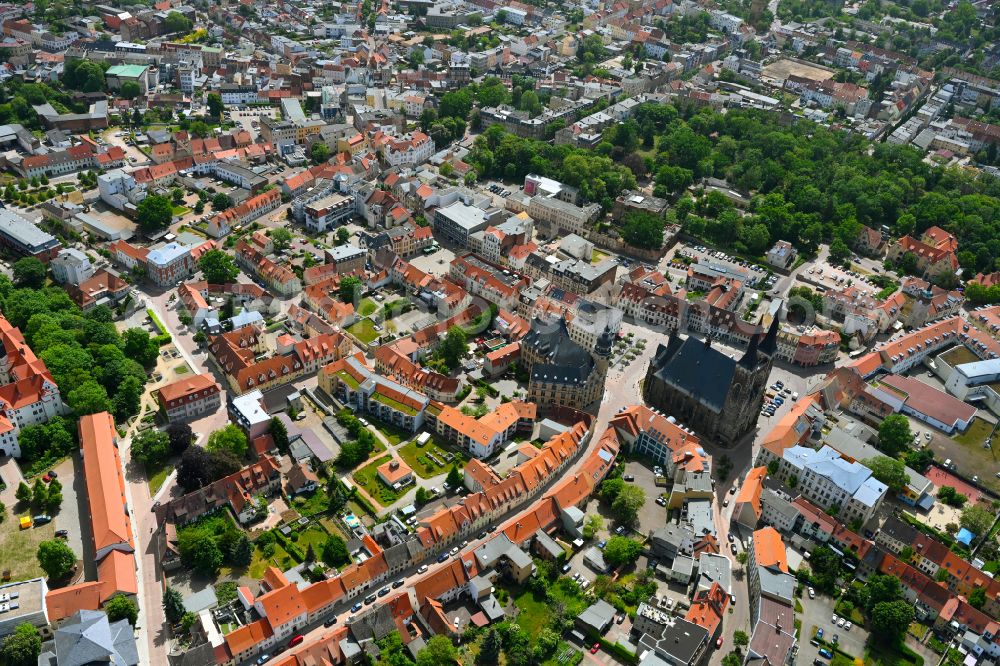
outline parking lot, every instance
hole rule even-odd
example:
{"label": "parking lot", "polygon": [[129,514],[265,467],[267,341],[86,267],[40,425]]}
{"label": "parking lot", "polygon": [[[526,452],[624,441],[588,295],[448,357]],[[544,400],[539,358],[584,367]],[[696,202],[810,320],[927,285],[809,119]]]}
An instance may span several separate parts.
{"label": "parking lot", "polygon": [[[733,270],[747,272],[752,279],[759,279],[767,275],[768,269],[731,255],[699,245],[691,245],[679,244],[667,255],[668,261],[676,257],[687,257],[693,260],[716,265],[720,265]],[[674,271],[683,272],[686,277],[686,270],[681,271],[675,267]]]}
{"label": "parking lot", "polygon": [[803,611],[799,616],[802,624],[802,633],[800,642],[799,663],[807,664],[819,656],[817,647],[809,644],[813,637],[813,627],[824,630],[823,640],[832,641],[835,635],[839,638],[839,645],[842,650],[856,657],[863,657],[868,636],[868,632],[862,627],[855,625],[849,630],[834,625],[832,621],[835,603],[831,597],[819,593],[814,600],[804,593],[801,600]]}
{"label": "parking lot", "polygon": [[647,535],[654,530],[664,527],[667,517],[665,505],[661,505],[656,502],[661,493],[669,492],[665,486],[656,486],[653,470],[643,463],[636,461],[629,461],[625,463],[624,478],[631,478],[630,483],[642,489],[645,494],[646,501],[639,511],[637,520],[634,529],[643,535]]}
{"label": "parking lot", "polygon": [[[810,264],[806,263],[798,273],[798,281],[805,283],[813,289],[820,287],[827,290],[840,290],[853,286],[863,295],[872,298],[876,297],[882,289],[872,276],[854,269],[846,270],[822,260],[816,260]],[[873,268],[874,275],[880,273],[881,269],[876,270]]]}

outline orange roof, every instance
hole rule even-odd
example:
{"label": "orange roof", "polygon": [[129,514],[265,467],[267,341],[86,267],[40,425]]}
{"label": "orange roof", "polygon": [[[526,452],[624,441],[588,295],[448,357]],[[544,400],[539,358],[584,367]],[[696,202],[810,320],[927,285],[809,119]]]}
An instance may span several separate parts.
{"label": "orange roof", "polygon": [[788,574],[788,568],[785,547],[779,533],[773,527],[769,526],[753,532],[753,540],[755,561],[758,566],[776,567]]}
{"label": "orange roof", "polygon": [[789,412],[782,417],[766,435],[762,446],[779,458],[783,455],[784,450],[802,442],[810,432],[809,428],[803,428],[800,420],[810,406],[818,403],[820,397],[816,394],[812,394],[803,397],[793,404]]}
{"label": "orange roof", "polygon": [[[405,476],[412,474],[412,471],[406,463],[397,459],[393,459],[381,465],[377,469],[378,473],[385,481],[391,485],[397,482]],[[398,463],[398,466],[393,466],[393,463]]]}
{"label": "orange roof", "polygon": [[760,518],[762,512],[761,503],[761,496],[763,488],[763,482],[767,474],[767,468],[763,466],[751,469],[746,476],[744,483],[739,492],[736,498],[736,504],[749,503],[758,519]]}
{"label": "orange roof", "polygon": [[107,411],[82,417],[79,422],[79,430],[86,484],[90,507],[95,551],[123,544],[127,545],[129,550],[134,550],[133,533],[127,510],[127,501],[119,451],[115,441],[116,435],[113,417]]}
{"label": "orange roof", "polygon": [[467,582],[467,576],[465,568],[461,560],[454,559],[431,575],[423,577],[412,586],[419,606],[423,604],[426,599],[438,599],[449,591],[463,585]]}
{"label": "orange roof", "polygon": [[98,564],[98,578],[103,587],[102,596],[107,599],[119,592],[131,595],[138,595],[138,585],[135,559],[134,554],[112,549]]}
{"label": "orange roof", "polygon": [[102,598],[102,585],[99,581],[82,583],[58,589],[51,590],[46,593],[45,600],[46,610],[49,622],[53,623],[70,616],[80,610],[99,610]]}
{"label": "orange roof", "polygon": [[221,392],[221,387],[214,379],[212,375],[207,374],[195,374],[172,383],[159,389],[158,394],[162,402],[168,403],[174,401],[209,390],[213,393]]}
{"label": "orange roof", "polygon": [[711,637],[713,637],[722,621],[729,599],[727,594],[718,582],[714,582],[709,590],[700,590],[693,600],[685,619],[706,629]]}
{"label": "orange roof", "polygon": [[266,568],[262,579],[267,585],[270,590],[276,590],[288,586],[290,583],[281,570],[274,566],[270,566]]}
{"label": "orange roof", "polygon": [[243,626],[230,633],[225,636],[225,641],[232,656],[235,656],[251,648],[267,638],[273,635],[272,631],[266,620],[261,619]]}
{"label": "orange roof", "polygon": [[272,628],[280,627],[298,617],[307,613],[307,608],[297,587],[290,584],[284,587],[273,590],[259,597],[256,601],[263,607],[265,616]]}
{"label": "orange roof", "polygon": [[317,610],[337,601],[345,595],[346,591],[340,577],[336,577],[331,579],[320,581],[309,586],[302,590],[301,595],[304,603],[309,613],[313,613]]}

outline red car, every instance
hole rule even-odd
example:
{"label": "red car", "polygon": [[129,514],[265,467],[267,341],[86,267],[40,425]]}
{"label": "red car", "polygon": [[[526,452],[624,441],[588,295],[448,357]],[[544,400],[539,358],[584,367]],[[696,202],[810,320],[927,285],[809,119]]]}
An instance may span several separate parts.
{"label": "red car", "polygon": [[600,643],[595,643],[590,650],[590,654],[595,654],[599,651],[600,647]]}
{"label": "red car", "polygon": [[52,479],[51,475],[47,473],[42,477],[42,480],[46,483],[50,483]]}
{"label": "red car", "polygon": [[720,636],[717,640],[716,643],[716,647],[717,649],[722,647],[723,641],[723,637]]}
{"label": "red car", "polygon": [[289,648],[293,647],[303,642],[305,636],[301,635],[297,635],[291,639],[288,644]]}

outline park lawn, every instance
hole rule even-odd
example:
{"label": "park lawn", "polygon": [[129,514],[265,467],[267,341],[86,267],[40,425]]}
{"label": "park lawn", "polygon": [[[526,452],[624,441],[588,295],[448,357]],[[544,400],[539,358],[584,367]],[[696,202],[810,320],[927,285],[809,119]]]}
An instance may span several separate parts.
{"label": "park lawn", "polygon": [[159,490],[173,469],[173,465],[167,462],[146,467],[147,477],[147,483],[149,490],[151,496],[155,495]]}
{"label": "park lawn", "polygon": [[[20,530],[19,520],[22,515],[30,515],[30,511],[14,512],[10,506],[7,514],[0,526],[0,571],[10,571],[10,581],[18,581],[45,576],[36,558],[37,547],[40,543],[54,538],[55,526],[54,521],[41,526]],[[83,553],[76,553],[78,558],[82,558]]]}
{"label": "park lawn", "polygon": [[383,507],[392,504],[403,494],[410,489],[409,485],[399,493],[385,484],[378,478],[377,468],[384,463],[392,459],[392,455],[386,455],[378,458],[364,466],[353,474],[352,479],[359,486],[363,488],[372,499]]}
{"label": "park lawn", "polygon": [[353,335],[364,344],[370,344],[379,338],[380,333],[374,329],[374,323],[369,319],[361,319],[350,326],[346,330]]}
{"label": "park lawn", "polygon": [[358,309],[358,317],[367,317],[375,313],[379,309],[379,305],[373,299],[365,298],[360,301]]}
{"label": "park lawn", "polygon": [[958,443],[977,450],[982,450],[983,443],[990,434],[992,430],[992,425],[979,417],[975,417],[965,432],[953,436],[952,439]]}
{"label": "park lawn", "polygon": [[[422,478],[428,478],[446,472],[451,468],[451,463],[444,461],[444,455],[449,452],[456,456],[452,461],[460,466],[468,459],[462,453],[455,451],[450,447],[442,448],[436,438],[432,437],[428,444],[423,447],[418,447],[416,440],[412,441],[404,446],[397,448],[397,452],[416,474]],[[439,466],[424,454],[428,451],[432,452],[440,461],[445,462],[445,466]]]}
{"label": "park lawn", "polygon": [[172,215],[179,217],[186,215],[191,210],[185,206],[181,205],[173,205],[172,208]]}

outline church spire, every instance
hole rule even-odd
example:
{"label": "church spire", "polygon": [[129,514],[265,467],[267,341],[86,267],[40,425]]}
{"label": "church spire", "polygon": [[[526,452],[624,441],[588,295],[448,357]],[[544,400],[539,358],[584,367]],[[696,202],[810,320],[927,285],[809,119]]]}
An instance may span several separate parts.
{"label": "church spire", "polygon": [[777,350],[777,336],[780,328],[779,313],[775,313],[766,336],[760,348],[761,351],[766,354],[773,357]]}

